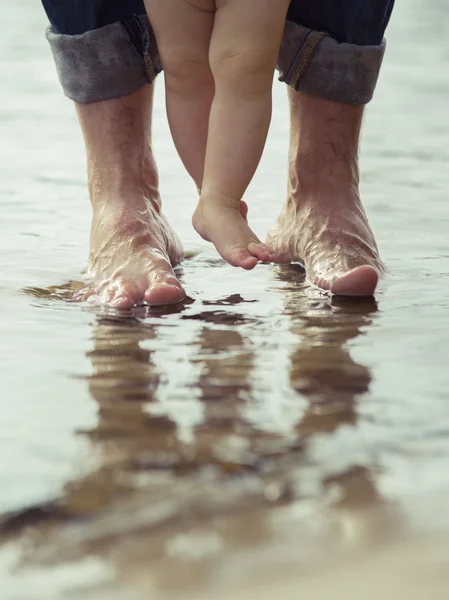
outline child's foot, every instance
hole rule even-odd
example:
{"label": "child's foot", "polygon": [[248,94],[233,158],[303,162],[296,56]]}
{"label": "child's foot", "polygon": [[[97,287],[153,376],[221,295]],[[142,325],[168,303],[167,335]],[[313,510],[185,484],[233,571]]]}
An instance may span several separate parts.
{"label": "child's foot", "polygon": [[266,262],[272,262],[273,254],[269,248],[261,242],[247,224],[246,219],[247,208],[245,203],[241,202],[239,206],[234,199],[215,196],[206,196],[201,198],[193,216],[192,221],[194,228],[204,239],[213,243],[219,253],[229,264],[249,270],[253,269],[259,261]]}

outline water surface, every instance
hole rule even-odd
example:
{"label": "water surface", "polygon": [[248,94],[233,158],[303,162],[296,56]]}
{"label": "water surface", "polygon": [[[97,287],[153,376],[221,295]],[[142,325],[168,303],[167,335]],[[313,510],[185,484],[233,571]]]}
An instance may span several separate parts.
{"label": "water surface", "polygon": [[[0,427],[0,569],[2,573],[2,600],[67,598],[81,588],[84,598],[160,598],[245,593],[248,584],[296,580],[318,598],[323,572],[345,559],[341,591],[349,578],[355,591],[372,584],[374,572],[391,556],[414,565],[417,584],[448,592],[447,571],[439,567],[448,540],[423,542],[448,529],[449,451],[449,348],[448,151],[449,41],[445,3],[416,0],[398,4],[389,32],[389,47],[375,101],[367,109],[362,156],[364,202],[390,272],[374,302],[332,299],[307,286],[300,267],[260,267],[248,274],[224,265],[189,227],[195,193],[172,147],[164,114],[162,85],[157,86],[154,137],[166,213],[191,254],[179,270],[190,300],[172,309],[138,309],[125,314],[66,303],[64,285],[86,268],[89,216],[82,142],[70,101],[62,97],[44,36],[45,18],[37,1],[2,5],[8,26],[2,34],[0,121],[2,148],[0,179],[2,277],[0,281],[0,373],[2,417]],[[266,153],[248,195],[254,229],[262,236],[275,218],[285,195],[288,133],[288,115],[284,86],[275,85],[275,111]],[[358,562],[363,554],[372,566],[363,570]]]}

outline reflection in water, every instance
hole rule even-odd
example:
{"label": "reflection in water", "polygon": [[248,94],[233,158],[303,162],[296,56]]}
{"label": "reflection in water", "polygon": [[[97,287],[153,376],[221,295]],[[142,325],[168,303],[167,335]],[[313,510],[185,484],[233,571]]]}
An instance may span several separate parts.
{"label": "reflection in water", "polygon": [[[371,378],[370,370],[365,366],[354,361],[347,346],[349,342],[366,331],[375,318],[378,308],[375,299],[349,299],[317,295],[315,291],[305,287],[299,280],[296,266],[285,266],[278,270],[279,279],[287,284],[285,290],[285,312],[291,317],[291,329],[298,341],[291,354],[290,379],[291,388],[308,399],[307,408],[298,424],[298,429],[301,439],[312,438],[318,434],[330,434],[345,426],[355,427],[357,423],[357,403],[369,389]],[[346,470],[323,477],[322,484],[325,490],[331,488],[338,491],[338,497],[333,503],[344,518],[342,535],[348,533],[348,520],[352,522],[350,538],[354,538],[354,529],[358,529],[356,542],[367,541],[382,534],[379,529],[379,523],[363,514],[361,519],[357,510],[377,505],[381,499],[376,490],[373,473],[367,468],[354,462],[354,458],[348,456],[349,465]],[[326,470],[326,465],[320,465],[322,470]],[[303,293],[297,290],[302,287]]]}
{"label": "reflection in water", "polygon": [[[348,342],[360,335],[363,328],[367,328],[371,324],[378,309],[374,299],[355,300],[325,297],[312,299],[306,294],[299,294],[295,288],[289,287],[285,293],[285,309],[292,322],[291,329],[299,341],[291,356],[290,381],[293,389],[307,397],[310,405],[300,424],[301,432],[331,431],[342,424],[355,424],[356,419],[354,403],[359,396],[369,390],[371,375],[369,369],[353,360],[347,347]],[[291,280],[294,267],[286,267],[278,272],[281,279]]]}
{"label": "reflection in water", "polygon": [[[409,524],[445,528],[449,425],[447,406],[448,318],[447,209],[449,122],[447,118],[449,36],[446,2],[417,0],[396,3],[382,75],[364,132],[363,172],[365,202],[391,275],[380,293],[381,313],[373,303],[336,302],[305,286],[300,269],[262,267],[243,277],[203,252],[183,263],[186,286],[197,300],[169,310],[140,308],[120,317],[113,311],[82,308],[69,302],[79,282],[43,289],[45,283],[76,279],[85,257],[89,216],[81,179],[83,154],[69,107],[57,93],[53,67],[42,33],[46,21],[38,2],[3,3],[7,21],[20,23],[23,43],[17,44],[14,27],[5,29],[1,80],[8,92],[2,96],[3,169],[0,183],[3,206],[1,239],[5,268],[2,279],[3,351],[3,454],[2,489],[17,488],[18,508],[29,501],[37,504],[0,516],[0,540],[23,541],[35,561],[94,555],[102,557],[135,587],[144,580],[145,598],[162,598],[157,591],[184,584],[184,590],[208,579],[213,585],[209,599],[228,581],[266,576],[282,578],[282,567],[294,564],[295,574],[310,563],[327,586],[329,574],[319,561],[374,540],[398,524],[384,498],[397,499]],[[284,86],[274,86],[275,112],[266,157],[254,184],[253,225],[265,232],[275,215],[274,205],[284,183],[288,126]],[[169,144],[160,85],[156,87],[154,127],[164,200],[170,219],[190,247],[196,244],[187,227],[192,201]],[[68,377],[84,374],[92,363],[89,387],[99,420],[92,428],[91,408],[81,385]],[[379,583],[350,559],[348,570],[356,566],[364,592]],[[73,423],[90,423],[81,444],[72,443]],[[425,549],[422,583],[439,563]],[[73,464],[86,448],[90,454],[77,475]],[[370,383],[373,375],[359,356],[366,356],[375,370],[375,387]],[[21,599],[34,592],[34,586],[24,576],[25,589]],[[81,357],[92,334],[88,366]],[[433,509],[436,493],[443,495],[442,508]],[[72,478],[59,495],[59,487],[69,471]],[[50,580],[46,596],[59,597]],[[32,299],[16,292],[26,287]],[[51,570],[57,580],[65,570]],[[399,559],[412,565],[406,552]],[[92,332],[86,322],[95,319]]]}
{"label": "reflection in water", "polygon": [[[334,516],[332,527],[321,537],[322,549],[373,539],[372,522],[362,510],[379,502],[371,471],[348,456],[344,472],[332,472],[326,464],[314,464],[314,486],[310,487],[311,443],[317,436],[334,433],[342,426],[356,426],[357,403],[368,390],[371,378],[368,368],[354,361],[346,344],[366,330],[375,318],[377,307],[374,301],[360,302],[338,301],[306,287],[296,266],[276,269],[275,286],[283,294],[284,304],[276,330],[268,337],[255,313],[248,314],[239,295],[204,303],[201,309],[187,304],[167,313],[150,311],[125,316],[99,315],[93,333],[93,349],[88,353],[94,372],[88,379],[89,391],[98,405],[98,422],[93,430],[83,432],[91,439],[99,467],[92,474],[66,484],[63,497],[47,514],[47,527],[54,521],[60,536],[53,534],[54,548],[44,552],[78,556],[87,552],[110,556],[119,572],[142,578],[142,560],[145,560],[145,581],[151,577],[161,589],[194,585],[228,568],[238,571],[237,560],[245,562],[245,550],[260,551],[269,544],[285,545],[285,533],[272,516],[283,513],[292,530],[299,529],[306,540],[307,535],[296,513],[301,503],[324,495]],[[279,427],[280,415],[285,404],[288,427]],[[41,539],[44,543],[48,536],[44,527]],[[316,537],[308,543],[321,545]],[[15,527],[21,527],[16,514]]]}

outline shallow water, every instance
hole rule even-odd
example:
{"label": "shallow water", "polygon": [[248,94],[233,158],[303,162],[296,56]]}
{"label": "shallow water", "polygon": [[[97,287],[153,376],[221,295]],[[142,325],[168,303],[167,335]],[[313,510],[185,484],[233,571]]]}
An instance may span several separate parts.
{"label": "shallow water", "polygon": [[[362,157],[364,202],[390,272],[374,301],[332,300],[307,286],[299,267],[260,267],[248,274],[224,265],[189,227],[195,193],[176,157],[164,118],[162,86],[157,86],[154,136],[166,213],[184,241],[190,256],[179,270],[190,300],[178,308],[119,313],[66,303],[64,285],[85,269],[89,221],[82,142],[70,102],[62,98],[43,31],[46,22],[39,3],[25,0],[13,6],[1,0],[8,26],[2,34],[0,125],[2,148],[0,179],[2,277],[0,281],[0,381],[3,399],[0,432],[0,567],[3,599],[66,598],[81,585],[84,598],[119,598],[171,597],[244,591],[254,580],[275,582],[280,576],[319,577],[331,564],[344,558],[347,572],[358,570],[358,585],[370,585],[371,569],[361,581],[358,559],[405,542],[422,551],[414,563],[423,565],[421,536],[448,531],[449,449],[449,348],[449,266],[447,190],[449,186],[449,122],[446,109],[449,92],[449,31],[445,3],[416,0],[398,4],[389,32],[389,47],[375,101],[367,110]],[[248,195],[253,226],[262,236],[274,219],[285,194],[288,121],[284,86],[275,85],[275,112],[267,150]],[[423,553],[436,572],[425,569],[420,582],[437,582],[448,592],[449,580],[430,551]],[[400,544],[396,555],[408,559]]]}

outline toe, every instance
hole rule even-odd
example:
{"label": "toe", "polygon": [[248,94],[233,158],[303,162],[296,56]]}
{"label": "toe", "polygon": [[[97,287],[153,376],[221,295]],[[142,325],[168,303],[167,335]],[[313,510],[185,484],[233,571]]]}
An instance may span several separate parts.
{"label": "toe", "polygon": [[144,301],[150,305],[156,305],[175,304],[183,300],[186,295],[184,290],[171,270],[168,270],[164,272],[158,272],[156,276],[152,278],[144,295]]}
{"label": "toe", "polygon": [[239,266],[242,268],[246,270],[251,270],[256,266],[258,262],[257,258],[248,254],[248,256],[241,259],[240,262]]}
{"label": "toe", "polygon": [[373,295],[376,289],[379,278],[379,274],[375,268],[368,265],[364,265],[355,268],[342,276],[335,279],[331,287],[331,292],[336,295],[347,296],[351,296],[368,297]]}
{"label": "toe", "polygon": [[158,305],[167,305],[176,304],[184,299],[186,295],[182,287],[173,285],[161,284],[161,286],[149,288],[145,294],[144,299],[147,304],[155,306]]}
{"label": "toe", "polygon": [[224,259],[233,266],[242,268],[246,270],[251,270],[256,266],[258,262],[258,258],[253,255],[249,252],[247,248],[243,247],[233,248],[228,254],[223,255]]}
{"label": "toe", "polygon": [[273,257],[273,253],[268,246],[260,242],[251,242],[248,246],[248,250],[250,253],[261,261],[266,263],[273,262],[274,258]]}
{"label": "toe", "polygon": [[121,293],[116,295],[110,300],[105,303],[115,308],[124,309],[132,308],[137,302],[133,296],[133,295],[125,293]]}
{"label": "toe", "polygon": [[123,278],[119,278],[112,283],[103,294],[103,303],[107,304],[113,307],[121,309],[128,309],[143,301],[143,290],[140,290],[134,282],[130,282]]}

